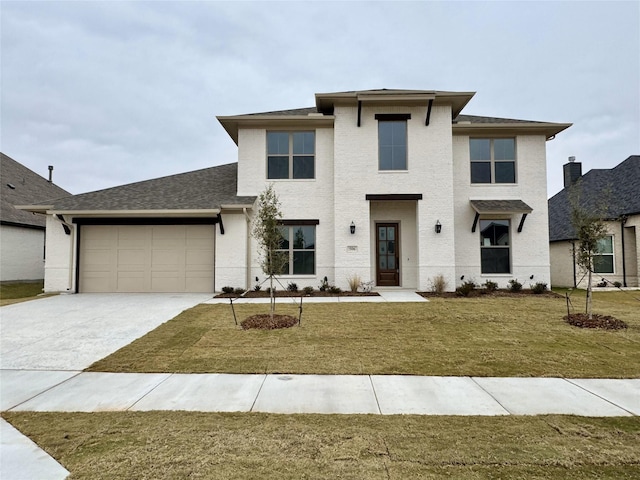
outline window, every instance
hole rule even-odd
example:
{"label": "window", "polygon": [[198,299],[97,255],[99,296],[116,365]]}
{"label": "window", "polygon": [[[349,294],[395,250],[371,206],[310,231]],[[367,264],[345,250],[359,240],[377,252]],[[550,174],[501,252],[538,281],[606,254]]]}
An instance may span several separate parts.
{"label": "window", "polygon": [[614,272],[613,237],[609,235],[598,241],[597,247],[598,255],[595,255],[593,259],[594,273],[611,274],[615,273]]}
{"label": "window", "polygon": [[281,241],[280,250],[287,253],[289,259],[282,272],[283,275],[300,275],[315,274],[315,225],[284,225],[280,227],[281,237]]}
{"label": "window", "polygon": [[267,133],[267,175],[268,179],[311,179],[315,178],[315,132],[311,131],[297,132],[287,132],[271,131]]}
{"label": "window", "polygon": [[406,120],[393,120],[395,121],[379,120],[378,125],[379,153],[379,170],[407,170],[407,124]]}
{"label": "window", "polygon": [[480,220],[481,267],[481,274],[499,274],[510,273],[510,220]]}
{"label": "window", "polygon": [[515,138],[502,138],[498,139],[478,138],[470,138],[470,145],[471,175],[471,183],[515,183]]}

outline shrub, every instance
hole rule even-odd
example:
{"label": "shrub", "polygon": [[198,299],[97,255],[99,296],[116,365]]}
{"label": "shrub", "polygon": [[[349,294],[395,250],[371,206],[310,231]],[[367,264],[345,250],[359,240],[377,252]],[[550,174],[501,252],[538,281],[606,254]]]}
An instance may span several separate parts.
{"label": "shrub", "polygon": [[537,282],[536,284],[531,286],[531,289],[534,294],[541,294],[547,290],[547,284],[543,282]]}
{"label": "shrub", "polygon": [[522,289],[522,284],[516,279],[512,279],[508,281],[509,287],[508,287],[511,292],[520,292]]}
{"label": "shrub", "polygon": [[430,289],[432,293],[442,294],[446,290],[447,286],[447,282],[442,274],[435,275],[430,281]]}
{"label": "shrub", "polygon": [[320,291],[323,292],[327,291],[329,287],[328,278],[325,276],[320,285],[319,288]]}
{"label": "shrub", "polygon": [[307,295],[309,295],[314,292],[314,288],[310,286],[306,286],[303,288],[303,292]]}
{"label": "shrub", "polygon": [[330,285],[328,288],[329,293],[334,294],[338,294],[342,292],[342,290],[341,288],[334,285]]}
{"label": "shrub", "polygon": [[350,291],[353,292],[357,292],[359,287],[361,284],[361,279],[359,275],[355,274],[348,276],[347,279]]}
{"label": "shrub", "polygon": [[298,287],[296,283],[292,282],[289,282],[287,286],[287,290],[290,292],[296,292],[298,291]]}
{"label": "shrub", "polygon": [[259,291],[261,290],[261,285],[257,284],[254,287],[254,291],[258,292]]}
{"label": "shrub", "polygon": [[222,292],[226,294],[230,294],[234,292],[234,288],[230,286],[225,286],[222,288]]}
{"label": "shrub", "polygon": [[595,285],[598,287],[606,287],[607,285],[606,279],[605,281],[603,278],[603,280]]}
{"label": "shrub", "polygon": [[456,294],[459,296],[463,296],[468,297],[471,293],[471,292],[475,290],[476,286],[474,282],[472,281],[467,281],[463,283],[463,284],[456,288]]}
{"label": "shrub", "polygon": [[493,292],[498,289],[498,284],[495,282],[488,280],[484,283],[484,287],[487,292]]}
{"label": "shrub", "polygon": [[235,288],[233,291],[233,293],[237,295],[241,295],[245,293],[246,290],[242,288]]}
{"label": "shrub", "polygon": [[615,281],[613,285],[617,288],[618,288],[622,287],[622,283],[618,281]]}

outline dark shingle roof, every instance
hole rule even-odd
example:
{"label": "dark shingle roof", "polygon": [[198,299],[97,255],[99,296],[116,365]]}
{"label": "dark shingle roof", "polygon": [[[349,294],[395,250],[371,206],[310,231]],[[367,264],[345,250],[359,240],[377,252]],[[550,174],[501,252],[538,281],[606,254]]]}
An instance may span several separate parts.
{"label": "dark shingle roof", "polygon": [[13,205],[32,204],[50,198],[66,196],[71,195],[67,191],[50,182],[5,154],[0,153],[0,196],[1,206],[0,219],[2,223],[35,227],[45,227],[45,216],[17,209]]}
{"label": "dark shingle roof", "polygon": [[546,123],[544,122],[534,121],[514,119],[481,116],[469,115],[459,115],[454,119],[454,123],[469,122],[473,124],[497,124],[520,123]]}
{"label": "dark shingle roof", "polygon": [[[582,176],[580,183],[582,208],[589,210],[594,210],[598,207],[597,202],[605,200],[608,204],[607,218],[615,219],[625,215],[635,215],[640,214],[640,155],[631,156],[612,169],[593,169]],[[571,224],[571,208],[569,198],[569,188],[565,188],[548,200],[549,214],[549,236],[551,242],[571,239],[575,238],[575,233]]]}
{"label": "dark shingle roof", "polygon": [[471,200],[470,202],[473,209],[480,214],[489,213],[532,213],[532,208],[521,200]]}
{"label": "dark shingle roof", "polygon": [[57,211],[91,211],[162,210],[187,210],[216,209],[223,205],[240,205],[253,204],[256,196],[237,196],[237,163],[233,163],[189,172],[77,195],[53,202],[53,209]]}

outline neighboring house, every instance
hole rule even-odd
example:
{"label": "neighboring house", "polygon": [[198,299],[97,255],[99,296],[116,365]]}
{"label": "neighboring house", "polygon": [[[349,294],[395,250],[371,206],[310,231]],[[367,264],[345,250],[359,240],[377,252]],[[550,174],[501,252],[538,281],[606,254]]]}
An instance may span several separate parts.
{"label": "neighboring house", "polygon": [[551,281],[554,286],[563,287],[586,287],[588,281],[584,272],[576,264],[574,257],[576,245],[576,235],[571,223],[571,188],[578,188],[579,207],[591,212],[602,201],[606,209],[606,222],[608,234],[600,243],[600,253],[595,259],[594,266],[593,285],[601,283],[603,278],[610,282],[620,282],[621,286],[639,287],[640,257],[638,247],[638,233],[640,229],[640,156],[631,156],[615,167],[610,169],[592,169],[583,176],[581,163],[571,158],[569,163],[564,165],[564,188],[549,200],[549,232],[551,267]]}
{"label": "neighboring house", "polygon": [[217,118],[239,148],[237,163],[84,194],[30,208],[48,214],[48,231],[52,242],[46,268],[45,290],[96,291],[218,291],[225,286],[251,288],[256,278],[263,279],[255,240],[250,237],[256,197],[272,183],[281,201],[283,244],[290,259],[280,282],[318,288],[323,278],[345,289],[349,277],[355,275],[380,287],[398,287],[425,290],[436,276],[443,275],[451,291],[463,281],[497,281],[504,288],[510,279],[549,282],[548,220],[546,194],[546,142],[571,125],[465,115],[460,113],[475,93],[413,90],[373,90],[317,94],[315,107]]}
{"label": "neighboring house", "polygon": [[22,210],[16,209],[15,205],[32,204],[44,199],[71,195],[69,193],[4,154],[0,153],[0,199],[1,203],[0,222],[0,281],[40,280],[44,278],[45,238],[45,216]]}

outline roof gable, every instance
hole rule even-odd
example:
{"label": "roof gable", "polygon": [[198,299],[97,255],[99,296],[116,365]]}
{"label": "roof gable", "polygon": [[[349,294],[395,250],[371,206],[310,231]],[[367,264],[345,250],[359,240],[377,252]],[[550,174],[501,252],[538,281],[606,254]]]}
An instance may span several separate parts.
{"label": "roof gable", "polygon": [[0,219],[4,224],[11,224],[35,227],[45,227],[45,217],[27,211],[15,209],[15,205],[31,204],[51,198],[58,198],[71,195],[67,191],[49,181],[3,153],[0,153],[0,200],[1,204]]}
{"label": "roof gable", "polygon": [[[598,202],[603,201],[608,202],[607,219],[616,219],[621,217],[640,214],[640,161],[640,156],[636,155],[629,157],[624,161],[611,169],[592,169],[581,177],[580,184],[581,191],[580,200],[581,207],[587,210],[594,210],[599,207]],[[575,233],[571,223],[570,187],[566,187],[548,200],[549,214],[549,229],[550,241],[568,240],[575,238]]]}
{"label": "roof gable", "polygon": [[123,211],[180,210],[205,210],[220,209],[222,205],[252,205],[256,197],[240,197],[236,196],[237,186],[237,162],[184,173],[148,180],[68,197],[54,202],[52,210],[60,212],[68,211],[81,212]]}

